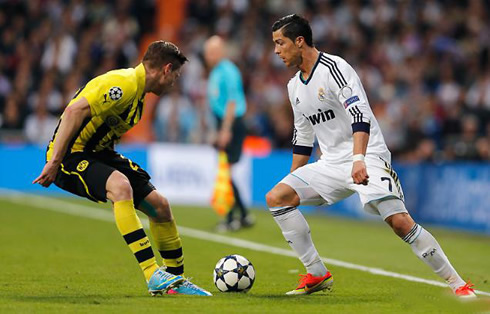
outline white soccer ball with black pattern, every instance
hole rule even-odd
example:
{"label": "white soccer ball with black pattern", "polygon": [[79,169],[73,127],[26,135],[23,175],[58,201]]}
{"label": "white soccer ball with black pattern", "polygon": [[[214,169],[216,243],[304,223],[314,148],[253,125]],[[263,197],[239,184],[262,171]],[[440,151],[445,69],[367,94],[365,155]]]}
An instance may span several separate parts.
{"label": "white soccer ball with black pattern", "polygon": [[255,269],[251,262],[243,256],[237,254],[226,256],[219,260],[214,269],[214,282],[217,288],[222,292],[246,292],[252,288],[255,278]]}

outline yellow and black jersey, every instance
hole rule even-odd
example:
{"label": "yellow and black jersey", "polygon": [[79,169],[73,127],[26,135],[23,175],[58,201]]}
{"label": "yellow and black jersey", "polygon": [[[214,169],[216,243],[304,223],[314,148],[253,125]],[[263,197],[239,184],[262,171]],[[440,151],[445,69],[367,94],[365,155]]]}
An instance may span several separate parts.
{"label": "yellow and black jersey", "polygon": [[[134,68],[116,70],[108,72],[93,79],[84,86],[79,89],[72,100],[67,106],[71,105],[82,97],[86,98],[90,106],[91,112],[91,117],[86,119],[69,144],[67,153],[82,152],[94,152],[114,148],[114,143],[119,140],[121,136],[135,125],[141,118],[144,106],[145,70],[143,64],[140,64]],[[51,158],[53,151],[53,146],[56,139],[58,128],[56,128],[52,139],[49,144],[47,152],[47,161]],[[60,121],[64,118],[62,114]]]}

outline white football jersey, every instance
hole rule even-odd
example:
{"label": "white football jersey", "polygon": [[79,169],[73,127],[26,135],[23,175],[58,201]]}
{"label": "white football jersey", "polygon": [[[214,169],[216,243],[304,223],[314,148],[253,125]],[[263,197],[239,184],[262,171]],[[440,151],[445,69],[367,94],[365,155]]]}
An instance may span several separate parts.
{"label": "white football jersey", "polygon": [[391,155],[385,143],[382,133],[369,105],[365,91],[355,70],[342,58],[322,52],[321,51],[308,79],[304,81],[299,70],[288,84],[288,94],[294,113],[294,128],[293,143],[295,149],[313,146],[315,134],[322,153],[322,159],[333,163],[338,163],[352,160],[353,150],[353,130],[363,130],[370,133],[366,154],[378,156],[391,163]]}

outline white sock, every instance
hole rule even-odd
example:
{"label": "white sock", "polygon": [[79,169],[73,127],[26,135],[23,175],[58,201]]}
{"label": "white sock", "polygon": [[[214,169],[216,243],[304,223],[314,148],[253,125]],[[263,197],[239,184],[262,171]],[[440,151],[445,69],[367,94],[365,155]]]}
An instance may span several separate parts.
{"label": "white sock", "polygon": [[433,269],[436,274],[446,281],[453,290],[455,290],[466,283],[462,279],[458,274],[449,261],[437,241],[429,232],[419,225],[415,224],[407,235],[403,239],[405,242],[409,243],[416,256]]}
{"label": "white sock", "polygon": [[290,206],[286,206],[284,207],[280,207],[270,208],[272,215],[279,226],[280,227],[285,238],[301,261],[306,268],[307,272],[312,274],[314,276],[323,276],[328,272],[320,257],[312,241],[309,227],[304,217],[296,207]]}

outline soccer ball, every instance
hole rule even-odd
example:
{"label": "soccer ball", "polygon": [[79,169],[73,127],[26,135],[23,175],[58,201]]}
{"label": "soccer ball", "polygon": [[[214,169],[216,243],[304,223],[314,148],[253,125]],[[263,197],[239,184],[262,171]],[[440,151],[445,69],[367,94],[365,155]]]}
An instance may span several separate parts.
{"label": "soccer ball", "polygon": [[246,292],[252,288],[255,278],[255,270],[252,264],[244,256],[234,254],[236,255],[232,255],[226,256],[220,259],[216,265],[214,271],[214,282],[217,288],[222,292]]}

